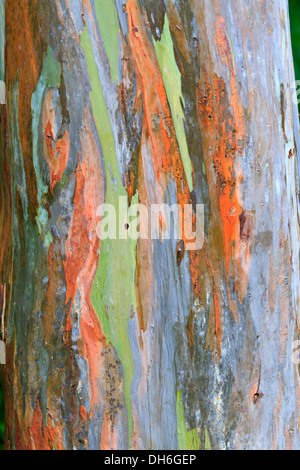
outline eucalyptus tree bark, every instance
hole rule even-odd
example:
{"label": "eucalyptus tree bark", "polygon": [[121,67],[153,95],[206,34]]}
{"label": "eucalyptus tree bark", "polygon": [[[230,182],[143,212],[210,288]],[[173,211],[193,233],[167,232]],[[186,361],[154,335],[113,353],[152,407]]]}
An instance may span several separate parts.
{"label": "eucalyptus tree bark", "polygon": [[[293,69],[287,0],[50,0],[1,0],[1,35],[3,31],[0,73],[5,69],[6,105],[1,105],[0,291],[1,333],[6,344],[7,364],[2,369],[5,391],[6,422],[5,449],[299,449],[299,369],[292,351],[298,336],[299,288],[299,131],[297,108],[292,102]],[[96,230],[101,223],[98,207],[105,202],[118,207],[119,197],[125,197],[127,210],[139,202],[150,209],[152,204],[205,204],[205,241],[201,250],[185,251],[186,240],[100,240]]]}

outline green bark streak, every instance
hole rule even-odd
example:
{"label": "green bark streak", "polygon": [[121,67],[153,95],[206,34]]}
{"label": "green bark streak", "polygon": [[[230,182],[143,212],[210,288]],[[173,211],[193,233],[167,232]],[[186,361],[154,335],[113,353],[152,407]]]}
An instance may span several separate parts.
{"label": "green bark streak", "polygon": [[163,80],[173,119],[177,138],[187,180],[190,191],[193,191],[192,168],[184,126],[184,120],[185,120],[183,108],[184,104],[184,99],[181,86],[181,75],[175,60],[173,43],[169,27],[169,22],[166,14],[165,16],[164,29],[160,41],[156,41],[153,37],[153,42]]}
{"label": "green bark streak", "polygon": [[111,75],[111,79],[112,83],[119,81],[118,62],[119,64],[119,24],[117,11],[114,0],[95,0],[95,7],[97,19],[104,45],[106,51],[110,66]]}
{"label": "green bark streak", "polygon": [[200,440],[196,429],[189,431],[187,429],[184,415],[184,411],[181,396],[181,390],[179,390],[177,394],[177,411],[176,409],[177,417],[177,432],[178,446],[178,450],[199,450],[200,446]]}
{"label": "green bark streak", "polygon": [[[107,341],[112,343],[116,349],[124,370],[124,378],[125,398],[128,415],[128,421],[129,441],[132,433],[131,386],[134,374],[134,368],[132,352],[128,332],[128,323],[131,311],[135,311],[135,278],[136,262],[135,257],[136,243],[133,239],[123,240],[118,239],[114,240],[107,239],[101,241],[101,248],[99,266],[95,278],[92,294],[92,303],[99,318]],[[126,198],[126,211],[128,208],[127,193],[121,182],[116,153],[114,138],[109,116],[104,97],[96,63],[93,55],[92,46],[86,27],[81,38],[81,43],[84,50],[92,89],[90,95],[95,123],[98,132],[102,147],[105,164],[107,189],[106,196],[106,204],[111,204],[116,210],[117,220],[119,220],[119,197]],[[137,194],[133,202],[137,202]]]}

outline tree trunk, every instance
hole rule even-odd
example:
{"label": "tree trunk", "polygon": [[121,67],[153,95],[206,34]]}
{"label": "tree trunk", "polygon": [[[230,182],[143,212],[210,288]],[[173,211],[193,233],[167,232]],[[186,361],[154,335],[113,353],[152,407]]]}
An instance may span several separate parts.
{"label": "tree trunk", "polygon": [[[299,449],[299,370],[294,351],[298,336],[299,290],[299,130],[297,105],[292,103],[293,69],[287,0],[70,0],[1,0],[0,32],[5,29],[5,65],[6,105],[1,105],[0,304],[2,337],[6,344],[7,365],[3,369],[6,414],[5,449]],[[101,220],[98,207],[105,202],[116,207],[124,196],[126,210],[140,203],[150,210],[152,204],[205,205],[204,245],[198,251],[186,249],[187,239],[100,239]]]}

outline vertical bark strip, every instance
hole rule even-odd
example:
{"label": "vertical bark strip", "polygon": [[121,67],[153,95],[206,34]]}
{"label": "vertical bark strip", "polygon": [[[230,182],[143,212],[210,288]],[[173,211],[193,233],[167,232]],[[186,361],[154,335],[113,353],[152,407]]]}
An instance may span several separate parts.
{"label": "vertical bark strip", "polygon": [[[291,85],[294,80],[287,0],[252,0],[65,0],[0,0],[0,79],[6,82],[6,104],[0,106],[0,330],[7,347],[7,364],[2,370],[5,385],[6,449],[266,449],[299,448],[299,368],[293,361],[293,342],[298,339],[299,307],[299,126],[296,106],[292,104]],[[165,240],[99,239],[99,230],[103,229],[98,207],[105,202],[114,206],[123,233],[128,208],[137,216],[136,204],[140,202],[150,210],[152,204],[205,204],[205,240],[202,250],[186,251],[187,240]]]}

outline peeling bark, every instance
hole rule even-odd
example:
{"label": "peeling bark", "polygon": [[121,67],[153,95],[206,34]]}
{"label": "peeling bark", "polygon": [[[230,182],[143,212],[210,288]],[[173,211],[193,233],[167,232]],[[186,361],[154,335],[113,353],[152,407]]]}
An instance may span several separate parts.
{"label": "peeling bark", "polygon": [[[71,0],[1,0],[0,30],[5,30],[5,68],[3,40],[0,70],[6,85],[6,104],[0,108],[0,280],[1,334],[7,345],[7,364],[3,369],[6,416],[5,449],[299,449],[299,367],[293,363],[293,344],[298,338],[299,308],[299,126],[297,108],[292,102],[291,86],[294,80],[287,0],[244,0]],[[187,240],[100,240],[97,230],[101,221],[97,208],[105,202],[117,207],[120,196],[126,200],[125,210],[140,202],[150,209],[152,204],[205,204],[205,240],[202,250],[186,251]]]}

